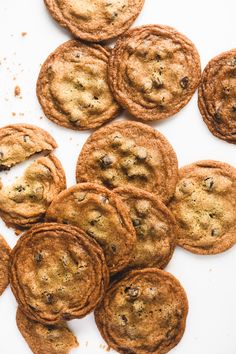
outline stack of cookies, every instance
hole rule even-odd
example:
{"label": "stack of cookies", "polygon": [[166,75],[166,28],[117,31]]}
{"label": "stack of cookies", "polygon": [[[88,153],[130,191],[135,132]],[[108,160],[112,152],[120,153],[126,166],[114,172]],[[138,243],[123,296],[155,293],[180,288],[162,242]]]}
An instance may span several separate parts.
{"label": "stack of cookies", "polygon": [[[108,345],[123,354],[165,354],[178,344],[184,333],[188,309],[188,301],[184,289],[175,277],[163,270],[168,264],[177,245],[193,253],[209,255],[225,251],[236,244],[236,169],[228,164],[209,160],[196,162],[179,170],[176,154],[168,140],[159,132],[146,124],[125,120],[100,127],[126,110],[134,117],[142,122],[157,121],[171,116],[180,111],[189,101],[199,85],[199,108],[208,127],[216,136],[232,143],[236,143],[236,96],[235,92],[236,62],[236,51],[232,50],[212,60],[201,75],[200,57],[193,43],[186,37],[171,27],[158,25],[148,25],[128,30],[142,9],[145,0],[95,1],[45,0],[46,5],[54,18],[77,38],[64,43],[51,54],[42,66],[37,83],[37,95],[45,115],[56,124],[75,130],[99,129],[88,138],[78,158],[76,169],[76,185],[67,189],[65,175],[61,163],[53,153],[58,144],[47,132],[33,125],[21,124],[10,125],[0,129],[0,169],[6,170],[38,153],[45,153],[30,165],[22,176],[11,186],[0,186],[0,215],[8,227],[14,228],[16,234],[22,234],[12,252],[4,239],[0,236],[0,295],[9,283],[19,306],[17,312],[17,325],[34,354],[65,354],[78,345],[77,340],[65,322],[81,318],[94,311],[97,327]],[[112,49],[98,42],[112,39],[122,34]]]}

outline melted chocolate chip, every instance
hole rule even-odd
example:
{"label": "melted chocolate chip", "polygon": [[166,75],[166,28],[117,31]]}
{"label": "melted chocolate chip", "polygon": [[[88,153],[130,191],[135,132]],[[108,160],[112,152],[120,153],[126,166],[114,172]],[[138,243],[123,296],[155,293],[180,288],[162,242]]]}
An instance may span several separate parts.
{"label": "melted chocolate chip", "polygon": [[184,89],[188,88],[189,83],[189,79],[187,76],[183,78],[180,80],[180,86]]}
{"label": "melted chocolate chip", "polygon": [[125,315],[121,315],[120,317],[125,324],[129,323],[128,322],[128,320],[126,316]]}
{"label": "melted chocolate chip", "polygon": [[46,301],[48,304],[52,304],[54,300],[54,296],[52,294],[48,293],[45,294]]}
{"label": "melted chocolate chip", "polygon": [[162,57],[158,54],[157,53],[156,58],[157,62],[160,62],[161,58]]}
{"label": "melted chocolate chip", "polygon": [[29,136],[28,135],[24,135],[23,138],[24,142],[26,143],[29,138]]}
{"label": "melted chocolate chip", "polygon": [[233,106],[232,108],[232,112],[234,112],[235,114],[236,110],[236,106]]}
{"label": "melted chocolate chip", "polygon": [[108,167],[112,164],[112,159],[107,155],[105,155],[100,161],[100,166],[104,169]]}
{"label": "melted chocolate chip", "polygon": [[43,256],[41,252],[39,252],[35,254],[35,260],[37,263],[41,263],[43,259]]}
{"label": "melted chocolate chip", "polygon": [[116,254],[117,248],[113,243],[110,247],[113,254]]}
{"label": "melted chocolate chip", "polygon": [[141,225],[141,221],[138,219],[133,219],[132,222],[134,227],[137,227]]}
{"label": "melted chocolate chip", "polygon": [[221,115],[219,111],[217,111],[214,116],[214,118],[215,122],[219,124],[222,123],[222,119]]}

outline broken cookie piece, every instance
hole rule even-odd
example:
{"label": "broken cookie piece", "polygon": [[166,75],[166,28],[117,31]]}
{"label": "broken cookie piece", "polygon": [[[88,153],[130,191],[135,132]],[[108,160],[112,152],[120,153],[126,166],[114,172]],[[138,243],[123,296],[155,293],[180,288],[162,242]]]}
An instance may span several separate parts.
{"label": "broken cookie piece", "polygon": [[8,226],[14,228],[19,232],[24,229],[31,227],[34,224],[42,220],[46,211],[54,198],[63,190],[66,188],[66,184],[65,175],[61,164],[57,158],[52,154],[48,155],[49,156],[39,158],[28,167],[25,172],[23,177],[17,179],[13,185],[0,188],[0,215]]}
{"label": "broken cookie piece", "polygon": [[27,343],[34,354],[69,354],[70,350],[77,347],[78,343],[76,338],[71,331],[67,326],[65,322],[58,325],[44,325],[38,322],[32,320],[25,316],[23,312],[18,308],[16,316],[16,320],[18,328]]}
{"label": "broken cookie piece", "polygon": [[13,166],[19,163],[24,161],[31,156],[37,153],[42,152],[50,152],[54,150],[57,146],[57,144],[53,138],[47,132],[40,128],[32,125],[26,124],[14,124],[0,128],[0,170],[8,170]]}

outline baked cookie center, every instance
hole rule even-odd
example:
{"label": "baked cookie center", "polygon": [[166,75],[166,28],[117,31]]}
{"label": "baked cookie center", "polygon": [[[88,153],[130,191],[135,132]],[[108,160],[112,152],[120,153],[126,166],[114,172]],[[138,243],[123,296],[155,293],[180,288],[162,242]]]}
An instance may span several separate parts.
{"label": "baked cookie center", "polygon": [[189,71],[188,60],[179,44],[175,44],[169,39],[146,38],[144,41],[136,42],[131,38],[127,44],[125,55],[127,59],[125,85],[127,90],[134,94],[132,98],[137,104],[141,104],[149,109],[157,106],[161,109],[167,109],[170,102],[173,105],[183,96],[190,85],[191,75]]}

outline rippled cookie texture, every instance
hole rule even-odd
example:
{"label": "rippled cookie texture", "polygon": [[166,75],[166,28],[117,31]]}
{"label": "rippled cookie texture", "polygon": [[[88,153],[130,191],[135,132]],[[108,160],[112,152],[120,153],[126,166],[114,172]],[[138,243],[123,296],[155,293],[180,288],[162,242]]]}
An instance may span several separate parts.
{"label": "rippled cookie texture", "polygon": [[201,73],[199,54],[191,41],[183,35],[171,27],[156,25],[149,25],[136,28],[129,31],[120,39],[116,43],[109,61],[109,78],[110,86],[117,101],[135,117],[144,121],[153,121],[163,119],[173,115],[185,106],[191,98],[199,84]]}
{"label": "rippled cookie texture", "polygon": [[127,268],[136,268],[153,267],[164,268],[169,262],[172,256],[175,246],[175,239],[177,236],[177,230],[174,217],[164,204],[156,197],[150,193],[144,191],[133,187],[122,187],[114,190],[122,199],[122,200],[128,207],[131,219],[136,232],[137,241],[134,249],[132,257]]}
{"label": "rippled cookie texture", "polygon": [[129,263],[136,240],[135,233],[127,208],[122,202],[118,196],[107,189],[98,185],[90,183],[83,183],[74,186],[61,193],[52,203],[47,212],[46,217],[48,221],[54,221],[67,224],[71,224],[79,227],[98,242],[103,249],[110,272],[115,273],[123,269]]}
{"label": "rippled cookie texture", "polygon": [[87,41],[97,42],[106,40],[117,37],[128,29],[136,19],[142,9],[145,0],[44,0],[45,3],[49,11],[55,20],[59,22],[60,25],[66,28],[75,36]]}
{"label": "rippled cookie texture", "polygon": [[46,116],[54,122],[67,128],[78,130],[83,130],[95,128],[117,116],[120,110],[119,105],[115,102],[108,85],[107,72],[108,60],[110,53],[110,49],[95,44],[91,45],[80,42],[76,40],[70,40],[57,48],[48,58],[43,65],[37,83],[37,94],[40,103]]}
{"label": "rippled cookie texture", "polygon": [[60,192],[66,188],[66,183],[64,171],[60,162],[53,154],[47,155],[49,156],[39,158],[28,167],[22,177],[16,179],[13,185],[3,186],[0,190],[0,215],[8,226],[15,228],[19,232],[24,229],[30,227],[34,224],[42,220],[48,207],[52,201]]}
{"label": "rippled cookie texture", "polygon": [[200,161],[182,168],[179,170],[179,182],[178,182],[175,195],[170,204],[171,209],[176,218],[180,230],[178,241],[179,245],[194,253],[201,254],[216,254],[225,251],[234,245],[236,241],[236,169],[225,163],[214,161]]}
{"label": "rippled cookie texture", "polygon": [[8,285],[9,283],[9,268],[10,256],[11,250],[4,238],[0,235],[0,295],[2,295],[2,294]]}
{"label": "rippled cookie texture", "polygon": [[19,330],[34,354],[69,354],[70,350],[77,347],[78,343],[76,338],[70,330],[65,323],[58,325],[44,325],[32,320],[25,316],[23,312],[19,309],[17,310],[16,319],[17,325]]}
{"label": "rippled cookie texture", "polygon": [[209,129],[215,136],[219,138],[235,144],[236,142],[236,48],[219,55],[211,60],[203,71],[201,82],[199,89],[198,105],[203,118]]}
{"label": "rippled cookie texture", "polygon": [[33,125],[25,124],[13,124],[0,128],[0,170],[8,170],[13,166],[19,163],[24,161],[31,156],[37,153],[42,152],[51,152],[57,147],[57,143],[55,141],[47,132],[40,128]]}
{"label": "rippled cookie texture", "polygon": [[114,348],[118,352],[124,354],[128,353],[137,354],[163,354],[169,352],[172,348],[176,346],[183,336],[188,310],[188,301],[184,290],[178,281],[170,274],[156,268],[146,268],[146,269],[131,271],[122,279],[112,285],[109,289],[100,305],[95,312],[95,317],[97,325],[103,337],[110,347]]}
{"label": "rippled cookie texture", "polygon": [[47,325],[57,324],[70,319],[83,317],[92,311],[100,301],[108,284],[109,278],[104,256],[102,250],[94,240],[90,238],[81,230],[73,226],[50,223],[38,225],[26,232],[18,241],[12,252],[10,279],[12,290],[19,304],[21,310],[31,319]]}
{"label": "rippled cookie texture", "polygon": [[93,182],[101,184],[110,189],[123,186],[132,186],[152,192],[160,197],[164,202],[168,201],[174,193],[177,180],[178,171],[176,155],[171,145],[163,135],[147,125],[130,121],[120,121],[112,124],[100,129],[92,134],[86,142],[78,158],[76,174],[77,182]]}

